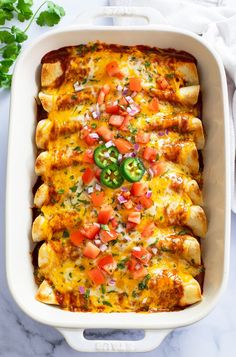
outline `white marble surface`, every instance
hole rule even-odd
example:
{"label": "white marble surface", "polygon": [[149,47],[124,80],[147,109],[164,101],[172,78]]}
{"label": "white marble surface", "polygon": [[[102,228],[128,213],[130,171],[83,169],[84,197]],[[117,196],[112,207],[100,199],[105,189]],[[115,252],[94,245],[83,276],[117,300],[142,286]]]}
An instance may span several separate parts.
{"label": "white marble surface", "polygon": [[[7,147],[8,117],[9,103],[9,92],[5,91],[0,91],[0,213],[0,316],[0,356],[7,357],[38,357],[42,356],[57,357],[75,356],[79,353],[70,348],[58,331],[53,328],[40,324],[28,317],[20,310],[11,297],[7,287],[5,272],[4,237],[4,212],[5,178]],[[232,214],[231,266],[228,286],[223,296],[214,311],[207,317],[194,325],[176,330],[169,335],[156,350],[148,353],[141,353],[140,356],[187,357],[235,357],[236,353],[235,349],[236,343],[236,306],[235,302],[236,294],[236,242],[235,238],[236,232],[236,216]],[[92,7],[106,4],[106,0],[89,0],[83,1],[69,0],[59,1],[67,9],[67,15],[63,22],[65,24],[70,23],[76,14],[84,10]],[[113,337],[117,337],[121,335],[126,339],[138,336],[138,332],[127,332],[119,332]],[[30,35],[31,39],[44,31],[46,31],[33,25]],[[112,335],[115,332],[109,331],[106,336]],[[17,180],[17,172],[16,174],[16,183],[20,188],[20,184]],[[97,353],[98,357],[102,356],[102,353]],[[42,1],[35,1],[36,5]],[[89,357],[89,353],[83,354]],[[130,357],[135,355],[131,352]],[[231,4],[235,0],[230,0]],[[107,357],[112,354],[107,353]]]}

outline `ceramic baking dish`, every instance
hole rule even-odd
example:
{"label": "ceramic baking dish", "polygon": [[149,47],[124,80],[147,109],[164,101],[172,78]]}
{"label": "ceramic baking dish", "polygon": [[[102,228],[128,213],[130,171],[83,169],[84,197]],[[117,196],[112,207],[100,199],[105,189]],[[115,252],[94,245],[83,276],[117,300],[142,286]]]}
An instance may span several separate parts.
{"label": "ceramic baking dish", "polygon": [[[164,25],[153,25],[159,21],[159,14],[152,9],[146,8],[116,8],[111,7],[97,9],[92,13],[81,16],[76,24],[69,27],[48,32],[32,43],[19,58],[15,68],[12,87],[7,177],[6,212],[6,236],[7,274],[9,287],[14,298],[23,311],[34,319],[59,329],[71,346],[80,351],[147,351],[155,348],[172,329],[194,323],[208,314],[216,304],[226,284],[229,266],[230,209],[229,174],[229,125],[226,80],[223,65],[218,55],[202,38],[191,33]],[[52,50],[65,46],[96,41],[126,45],[135,45],[139,44],[187,51],[197,58],[203,102],[203,121],[206,134],[206,146],[204,150],[204,193],[205,209],[209,222],[208,236],[203,243],[203,257],[206,269],[203,300],[200,302],[181,311],[156,313],[78,313],[66,311],[39,302],[34,298],[37,287],[34,280],[30,254],[31,247],[32,201],[32,188],[36,179],[34,172],[35,150],[34,136],[36,124],[36,109],[35,98],[38,94],[40,61],[43,55]],[[83,330],[87,328],[105,328],[124,329],[145,329],[145,338],[140,341],[87,341],[83,335]],[[119,27],[95,26],[90,22],[98,16],[135,16],[144,17],[149,24],[145,26]]]}

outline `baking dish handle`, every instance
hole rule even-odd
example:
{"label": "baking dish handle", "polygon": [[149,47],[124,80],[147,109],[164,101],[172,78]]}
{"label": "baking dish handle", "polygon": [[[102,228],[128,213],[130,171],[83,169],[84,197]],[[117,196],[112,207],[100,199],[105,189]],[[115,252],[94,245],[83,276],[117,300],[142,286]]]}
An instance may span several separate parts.
{"label": "baking dish handle", "polygon": [[84,329],[76,329],[58,328],[59,332],[64,336],[68,344],[74,349],[81,352],[147,352],[152,350],[159,346],[164,339],[171,331],[170,329],[166,330],[145,330],[145,335],[143,339],[137,341],[115,340],[89,340],[84,337]]}
{"label": "baking dish handle", "polygon": [[161,13],[157,10],[153,8],[145,7],[127,7],[103,6],[105,7],[100,7],[92,9],[81,14],[76,17],[75,22],[81,25],[92,25],[96,19],[96,18],[103,17],[140,17],[146,20],[148,25],[160,23],[166,23],[166,20]]}

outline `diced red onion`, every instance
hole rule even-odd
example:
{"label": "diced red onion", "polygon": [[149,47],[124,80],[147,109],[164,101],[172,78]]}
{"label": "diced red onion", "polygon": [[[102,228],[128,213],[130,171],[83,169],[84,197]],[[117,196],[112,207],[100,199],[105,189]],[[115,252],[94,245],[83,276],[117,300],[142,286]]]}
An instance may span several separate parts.
{"label": "diced red onion", "polygon": [[164,136],[165,134],[165,132],[161,131],[162,132],[158,132],[159,137],[160,136]]}
{"label": "diced red onion", "polygon": [[155,246],[154,248],[151,249],[154,255],[156,255],[158,250]]}
{"label": "diced red onion", "polygon": [[154,176],[154,173],[152,169],[150,168],[149,167],[148,172],[151,178],[155,177]]}
{"label": "diced red onion", "polygon": [[144,208],[143,207],[141,204],[137,204],[139,205],[136,205],[136,209],[139,211],[140,211]]}
{"label": "diced red onion", "polygon": [[165,131],[166,136],[167,135],[169,134],[169,130],[167,128]]}
{"label": "diced red onion", "polygon": [[120,188],[122,189],[121,190],[124,192],[128,192],[130,190],[126,187],[124,186]]}
{"label": "diced red onion", "polygon": [[88,187],[87,191],[89,194],[93,192],[94,190],[94,188],[92,187]]}
{"label": "diced red onion", "polygon": [[75,82],[73,86],[74,86],[74,90],[77,92],[78,92],[84,89],[84,86],[80,84],[79,84],[78,80],[77,82]]}
{"label": "diced red onion", "polygon": [[99,135],[96,133],[90,133],[89,136],[90,138],[97,139],[99,138]]}
{"label": "diced red onion", "polygon": [[140,144],[135,143],[134,146],[134,150],[137,151],[138,151],[140,146],[138,145]]}
{"label": "diced red onion", "polygon": [[133,250],[136,251],[141,251],[141,247],[139,246],[135,247],[133,247]]}
{"label": "diced red onion", "polygon": [[136,157],[136,153],[134,152],[130,153],[128,153],[124,155],[125,158]]}
{"label": "diced red onion", "polygon": [[118,156],[118,160],[119,162],[122,161],[122,154],[119,154]]}
{"label": "diced red onion", "polygon": [[125,87],[124,86],[122,94],[125,95],[127,95],[129,90],[127,89],[129,88]]}
{"label": "diced red onion", "polygon": [[88,119],[86,120],[90,119],[90,116],[88,112],[85,114],[85,119]]}
{"label": "diced red onion", "polygon": [[86,293],[85,292],[85,288],[83,286],[79,286],[79,292],[82,294]]}
{"label": "diced red onion", "polygon": [[132,241],[132,238],[128,236],[124,236],[125,241],[130,242],[128,241]]}
{"label": "diced red onion", "polygon": [[146,197],[149,198],[152,196],[152,191],[150,190],[149,189],[146,193]]}
{"label": "diced red onion", "polygon": [[129,104],[134,103],[134,100],[130,97],[132,96],[126,96],[125,98]]}
{"label": "diced red onion", "polygon": [[113,102],[114,107],[116,105],[118,105],[118,101],[117,100]]}
{"label": "diced red onion", "polygon": [[123,195],[119,195],[117,198],[120,204],[127,202],[127,200]]}
{"label": "diced red onion", "polygon": [[116,89],[119,91],[122,91],[123,89],[124,88],[120,85],[117,85]]}
{"label": "diced red onion", "polygon": [[142,300],[142,304],[145,304],[147,301],[147,297],[146,297]]}
{"label": "diced red onion", "polygon": [[100,113],[96,111],[93,111],[92,114],[93,118],[95,119],[99,117]]}
{"label": "diced red onion", "polygon": [[112,279],[110,279],[108,283],[109,286],[115,286],[116,282],[116,280]]}
{"label": "diced red onion", "polygon": [[98,244],[98,246],[102,244],[100,243],[102,243],[100,239],[95,239],[95,241],[94,241],[97,246]]}
{"label": "diced red onion", "polygon": [[141,264],[137,263],[135,267],[135,270],[139,270],[141,268]]}
{"label": "diced red onion", "polygon": [[101,191],[101,187],[98,183],[97,185],[96,183],[95,188],[97,191]]}
{"label": "diced red onion", "polygon": [[105,147],[108,148],[115,145],[113,143],[112,141],[109,141],[105,143]]}
{"label": "diced red onion", "polygon": [[103,252],[107,250],[108,249],[107,245],[103,244],[100,246],[100,250]]}
{"label": "diced red onion", "polygon": [[136,96],[137,94],[137,92],[133,91],[135,92],[132,92],[131,96],[132,98]]}
{"label": "diced red onion", "polygon": [[100,224],[96,222],[94,222],[93,225],[97,225],[95,226],[100,227]]}

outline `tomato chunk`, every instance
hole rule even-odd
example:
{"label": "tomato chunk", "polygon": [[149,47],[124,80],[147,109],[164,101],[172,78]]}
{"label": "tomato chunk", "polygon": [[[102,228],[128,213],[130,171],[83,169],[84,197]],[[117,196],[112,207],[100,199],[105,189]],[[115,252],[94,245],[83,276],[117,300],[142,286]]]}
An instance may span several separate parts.
{"label": "tomato chunk", "polygon": [[136,77],[132,78],[130,78],[129,85],[130,90],[133,91],[140,92],[142,89],[141,83],[141,79]]}
{"label": "tomato chunk", "polygon": [[135,196],[142,196],[147,192],[148,188],[147,184],[145,183],[139,182],[135,182],[134,184],[133,182],[131,189],[131,193]]}
{"label": "tomato chunk", "polygon": [[128,200],[128,201],[124,203],[125,208],[129,210],[130,209],[133,207],[133,202],[130,200]]}
{"label": "tomato chunk", "polygon": [[113,214],[113,210],[111,206],[106,206],[108,207],[101,208],[101,209],[98,215],[98,223],[103,224],[107,224],[111,218]]}
{"label": "tomato chunk", "polygon": [[106,112],[110,114],[117,114],[119,113],[119,109],[120,109],[118,105],[119,104],[109,104],[111,105],[107,105],[106,108]]}
{"label": "tomato chunk", "polygon": [[139,263],[138,263],[137,259],[136,259],[132,257],[131,257],[130,261],[129,259],[127,266],[128,264],[128,270],[130,271],[134,271]]}
{"label": "tomato chunk", "polygon": [[90,135],[91,134],[93,133],[88,134],[85,138],[85,141],[87,145],[91,146],[95,145],[98,141],[98,138],[95,138]]}
{"label": "tomato chunk", "polygon": [[131,151],[133,147],[133,145],[131,143],[124,139],[120,138],[119,138],[115,140],[114,139],[114,143],[118,150],[121,154],[125,154]]}
{"label": "tomato chunk", "polygon": [[164,90],[168,88],[169,84],[167,80],[164,78],[166,77],[160,76],[157,81],[157,83],[160,89]]}
{"label": "tomato chunk", "polygon": [[91,199],[92,203],[95,207],[97,207],[101,206],[104,200],[104,192],[95,191],[95,193],[94,191],[91,195]]}
{"label": "tomato chunk", "polygon": [[147,147],[144,150],[143,154],[143,158],[148,161],[153,162],[155,162],[157,159],[157,150],[155,148]]}
{"label": "tomato chunk", "polygon": [[128,131],[129,130],[130,118],[131,118],[130,115],[125,115],[124,119],[122,123],[122,124],[119,129],[124,131]]}
{"label": "tomato chunk", "polygon": [[94,163],[93,152],[93,150],[89,150],[91,149],[87,150],[86,150],[83,157],[83,162],[86,163]]}
{"label": "tomato chunk", "polygon": [[156,163],[154,163],[151,167],[151,168],[154,174],[154,176],[159,176],[163,174],[166,170],[166,166],[164,162],[160,161]]}
{"label": "tomato chunk", "polygon": [[140,247],[133,248],[131,255],[136,258],[144,264],[147,264],[151,258],[152,255],[144,248],[139,246]]}
{"label": "tomato chunk", "polygon": [[143,229],[141,235],[144,238],[148,238],[152,236],[154,232],[155,226],[154,222],[149,222]]}
{"label": "tomato chunk", "polygon": [[135,223],[135,224],[139,224],[141,219],[141,213],[139,212],[131,212],[128,216],[128,222]]}
{"label": "tomato chunk", "polygon": [[108,128],[104,126],[102,126],[97,129],[97,134],[103,138],[106,142],[111,140],[113,139],[113,135],[112,131]]}
{"label": "tomato chunk", "polygon": [[137,133],[135,137],[135,139],[136,143],[143,144],[147,144],[150,140],[151,133],[150,135],[150,133],[146,133],[141,131]]}
{"label": "tomato chunk", "polygon": [[97,246],[90,242],[89,241],[86,245],[85,249],[84,247],[83,255],[89,258],[94,259],[99,255],[100,251],[100,250]]}
{"label": "tomato chunk", "polygon": [[150,208],[153,204],[153,202],[151,198],[148,198],[144,195],[140,197],[139,200],[140,204],[146,209]]}
{"label": "tomato chunk", "polygon": [[75,231],[71,232],[70,237],[71,242],[75,245],[78,246],[80,246],[83,241],[85,238],[83,234],[82,234],[80,230]]}
{"label": "tomato chunk", "polygon": [[107,84],[105,84],[101,89],[98,96],[97,102],[99,105],[103,104],[106,96],[109,92],[110,90],[110,86]]}
{"label": "tomato chunk", "polygon": [[150,110],[156,113],[159,111],[159,102],[157,98],[155,97],[153,98],[152,99],[149,104],[148,107]]}
{"label": "tomato chunk", "polygon": [[88,272],[89,279],[90,278],[95,285],[100,285],[105,283],[105,278],[103,274],[100,269],[96,268],[92,269]]}
{"label": "tomato chunk", "polygon": [[115,261],[112,255],[110,254],[109,254],[105,256],[98,261],[98,267],[106,272],[106,273],[111,274],[113,273],[117,266]]}
{"label": "tomato chunk", "polygon": [[92,169],[88,167],[84,172],[82,176],[82,181],[83,179],[84,184],[88,184],[93,180],[94,176],[95,176],[93,171]]}
{"label": "tomato chunk", "polygon": [[111,117],[109,119],[109,124],[114,126],[116,127],[120,127],[122,125],[124,118],[123,116],[119,115],[111,115]]}
{"label": "tomato chunk", "polygon": [[93,224],[94,225],[86,225],[81,229],[81,233],[87,238],[91,240],[93,240],[98,233],[100,229],[101,228],[97,225]]}
{"label": "tomato chunk", "polygon": [[115,61],[113,61],[109,63],[106,66],[106,71],[109,77],[115,77],[119,79],[122,79],[123,77],[123,75],[119,68],[118,63]]}
{"label": "tomato chunk", "polygon": [[134,271],[133,273],[133,277],[134,279],[138,279],[143,277],[147,275],[148,274],[148,270],[144,267],[142,267],[139,269]]}
{"label": "tomato chunk", "polygon": [[111,229],[109,231],[101,229],[100,232],[100,238],[103,243],[107,243],[108,242],[116,239],[118,235],[118,234],[115,230]]}

